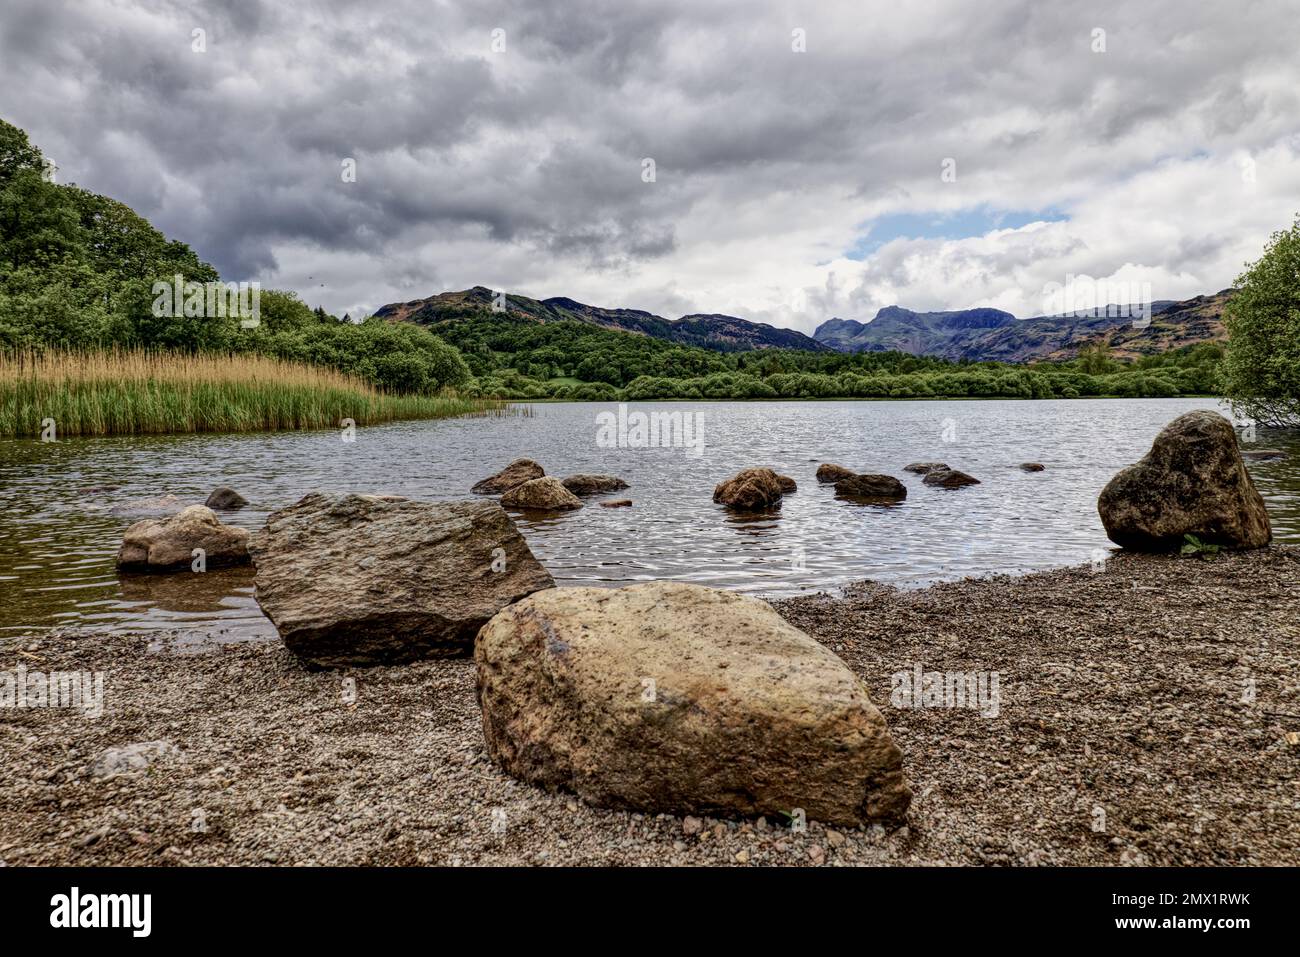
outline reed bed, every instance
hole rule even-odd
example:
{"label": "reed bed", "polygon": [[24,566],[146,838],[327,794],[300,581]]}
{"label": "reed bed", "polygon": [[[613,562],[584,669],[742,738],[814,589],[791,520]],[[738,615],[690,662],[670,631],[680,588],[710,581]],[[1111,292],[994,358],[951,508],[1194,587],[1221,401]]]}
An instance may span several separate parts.
{"label": "reed bed", "polygon": [[199,354],[126,350],[0,354],[0,436],[23,437],[47,435],[52,424],[54,437],[340,428],[346,418],[359,426],[397,420],[447,417],[507,410],[508,403],[460,397],[451,393],[434,396],[386,395],[357,377],[322,368],[255,355]]}

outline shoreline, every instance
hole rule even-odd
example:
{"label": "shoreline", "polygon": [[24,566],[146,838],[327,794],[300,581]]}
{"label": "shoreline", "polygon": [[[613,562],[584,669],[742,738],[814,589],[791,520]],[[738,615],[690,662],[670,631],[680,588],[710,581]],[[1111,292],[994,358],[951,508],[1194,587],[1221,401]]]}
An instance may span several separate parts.
{"label": "shoreline", "polygon": [[[1271,865],[1300,863],[1300,825],[1294,784],[1300,772],[1300,707],[1294,703],[1300,653],[1300,546],[1275,546],[1213,559],[1117,554],[1097,573],[1088,567],[950,581],[904,590],[863,581],[836,597],[820,594],[771,601],[781,615],[838,654],[866,683],[900,747],[915,797],[904,828],[829,829],[812,820],[801,835],[776,822],[726,821],[600,810],[511,780],[486,758],[469,659],[434,660],[398,667],[308,673],[277,641],[173,646],[149,653],[161,636],[73,633],[0,639],[0,669],[106,671],[104,714],[94,720],[66,709],[0,708],[0,741],[9,773],[0,783],[0,862],[21,864],[526,864]],[[890,676],[919,666],[926,671],[999,674],[1000,703],[994,718],[971,709],[895,707]],[[175,748],[146,769],[98,779],[90,768],[105,749],[156,740]]]}

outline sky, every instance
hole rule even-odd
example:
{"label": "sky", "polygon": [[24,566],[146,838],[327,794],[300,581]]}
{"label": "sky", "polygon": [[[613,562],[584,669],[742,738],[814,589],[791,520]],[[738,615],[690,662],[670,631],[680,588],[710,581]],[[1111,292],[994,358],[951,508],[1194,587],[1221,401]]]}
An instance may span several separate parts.
{"label": "sky", "polygon": [[484,0],[473,2],[223,2],[4,0],[0,8],[0,117],[23,128],[58,166],[57,177],[124,201],[233,279],[296,290],[309,304],[356,317],[389,303],[477,285],[540,298],[563,295],[598,306],[639,308],[667,316],[719,312],[809,332],[831,316],[867,321],[888,304],[922,311],[994,306],[1024,317],[1050,312],[1049,291],[1087,280],[1100,298],[1180,299],[1224,289],[1300,211],[1300,23],[1293,0],[1066,2],[787,2]]}

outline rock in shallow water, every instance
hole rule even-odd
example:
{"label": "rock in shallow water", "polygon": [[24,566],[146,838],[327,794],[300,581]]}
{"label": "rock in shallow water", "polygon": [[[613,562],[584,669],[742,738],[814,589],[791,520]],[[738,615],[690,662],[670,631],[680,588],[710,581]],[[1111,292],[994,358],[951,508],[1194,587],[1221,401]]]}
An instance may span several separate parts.
{"label": "rock in shallow water", "polygon": [[906,487],[898,480],[889,475],[861,474],[844,478],[835,484],[835,495],[852,498],[882,500],[901,500],[907,497]]}
{"label": "rock in shallow water", "polygon": [[320,667],[387,664],[469,653],[477,630],[506,604],[554,584],[502,508],[494,502],[423,503],[393,497],[312,493],[291,507],[274,512],[249,543],[256,566],[256,599],[278,630],[288,649],[310,665]]}
{"label": "rock in shallow water", "polygon": [[544,477],[525,482],[505,493],[501,499],[501,504],[507,508],[558,511],[582,508],[582,502],[557,479],[552,477]]}
{"label": "rock in shallow water", "polygon": [[903,470],[911,473],[923,475],[937,471],[945,471],[949,470],[949,466],[945,463],[933,462],[914,462],[905,466]]}
{"label": "rock in shallow water", "polygon": [[971,485],[981,484],[979,480],[959,470],[947,469],[929,471],[924,477],[923,483],[927,485],[948,488],[958,488]]}
{"label": "rock in shallow water", "polygon": [[543,468],[533,460],[522,458],[514,461],[499,472],[475,484],[470,491],[480,494],[502,494],[528,481],[543,477],[545,473]]}
{"label": "rock in shallow water", "polygon": [[605,475],[575,474],[561,480],[562,485],[575,495],[583,495],[596,494],[620,490],[628,488],[628,483],[617,477]]}
{"label": "rock in shallow water", "polygon": [[820,464],[816,472],[816,479],[819,483],[832,484],[844,479],[853,477],[856,473],[845,467],[831,463]]}
{"label": "rock in shallow water", "polygon": [[228,486],[219,486],[209,495],[205,503],[207,508],[222,510],[236,510],[247,505],[248,501],[234,489]]}
{"label": "rock in shallow water", "polygon": [[1255,487],[1238,450],[1236,434],[1230,421],[1215,412],[1203,410],[1181,415],[1162,430],[1144,459],[1118,473],[1104,488],[1098,500],[1098,510],[1109,539],[1124,548],[1142,551],[1166,551],[1178,548],[1189,533],[1208,544],[1232,548],[1255,548],[1267,545],[1271,539],[1271,527],[1265,504]]}
{"label": "rock in shallow water", "polygon": [[781,506],[782,497],[793,484],[793,480],[784,477],[767,468],[751,468],[743,470],[715,487],[713,501],[738,511],[756,511]]}
{"label": "rock in shallow water", "polygon": [[834,654],[783,620],[767,603],[747,596],[682,583],[654,582],[617,589],[569,588],[542,591],[503,610],[481,630],[475,647],[479,694],[488,751],[510,774],[546,788],[572,790],[593,805],[677,814],[770,815],[802,808],[810,819],[852,825],[873,819],[900,821],[910,800],[899,751],[864,686]]}
{"label": "rock in shallow water", "polygon": [[249,561],[249,532],[245,529],[223,524],[209,508],[195,504],[166,519],[147,519],[134,523],[126,529],[116,561],[118,568],[128,571],[190,571],[195,559],[194,550],[202,549],[205,569],[245,564]]}

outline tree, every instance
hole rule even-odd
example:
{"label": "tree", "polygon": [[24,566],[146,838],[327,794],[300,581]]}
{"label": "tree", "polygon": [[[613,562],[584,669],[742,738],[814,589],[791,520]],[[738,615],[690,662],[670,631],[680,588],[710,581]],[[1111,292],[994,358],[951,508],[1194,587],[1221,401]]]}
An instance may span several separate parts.
{"label": "tree", "polygon": [[1260,258],[1237,279],[1238,290],[1225,308],[1225,323],[1230,337],[1223,369],[1224,389],[1234,409],[1264,424],[1300,428],[1300,214],[1289,230],[1274,233]]}

